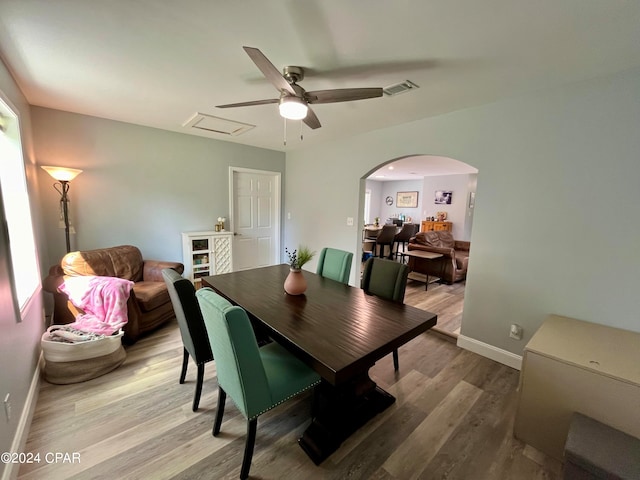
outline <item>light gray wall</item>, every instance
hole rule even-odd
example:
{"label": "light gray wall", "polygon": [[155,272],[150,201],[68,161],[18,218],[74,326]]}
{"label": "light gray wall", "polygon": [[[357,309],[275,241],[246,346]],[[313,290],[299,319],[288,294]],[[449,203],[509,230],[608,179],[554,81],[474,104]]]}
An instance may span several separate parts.
{"label": "light gray wall", "polygon": [[[84,250],[126,244],[138,246],[146,259],[182,261],[181,231],[212,230],[218,217],[229,217],[229,166],[281,172],[284,183],[284,153],[104,119],[33,106],[32,112],[37,160],[40,165],[58,165],[83,169],[82,173],[70,183],[71,212],[77,233],[72,240],[72,249]],[[40,171],[47,234],[50,239],[49,256],[56,263],[65,252],[64,231],[58,228],[58,210],[59,196],[51,186],[53,181],[46,172]]]}
{"label": "light gray wall", "polygon": [[[9,392],[12,410],[11,420],[6,422],[3,408],[0,421],[0,452],[12,451],[14,441],[19,433],[19,424],[22,417],[27,415],[25,408],[31,384],[40,354],[40,338],[44,329],[43,302],[42,292],[39,290],[23,312],[23,320],[20,324],[12,312],[0,311],[0,327],[2,331],[0,338],[0,399],[4,399]],[[27,186],[30,195],[35,234],[40,265],[46,265],[48,261],[45,249],[46,239],[40,225],[41,213],[39,209],[38,179],[33,152],[33,146],[29,105],[2,61],[0,61],[0,91],[3,99],[9,102],[19,116],[22,140],[25,147],[23,151],[26,166]],[[0,477],[11,466],[3,463],[0,467]],[[8,278],[0,278],[0,282],[9,282]]]}
{"label": "light gray wall", "polygon": [[[385,223],[389,218],[397,216],[402,213],[408,216],[412,217],[412,221],[419,221],[420,217],[422,197],[422,189],[423,185],[421,180],[398,180],[396,181],[387,181],[381,182],[380,215],[380,219],[381,223]],[[401,208],[397,206],[397,193],[403,191],[418,191],[418,206],[415,208]],[[387,196],[393,197],[393,206],[386,205],[385,200]]]}
{"label": "light gray wall", "polygon": [[[479,169],[471,255],[461,333],[469,338],[518,354],[547,315],[554,313],[640,332],[638,286],[640,227],[638,218],[640,165],[637,158],[640,151],[640,69],[544,91],[481,106],[288,153],[287,157],[286,208],[298,212],[286,225],[286,243],[292,246],[302,241],[317,249],[329,244],[355,252],[359,251],[359,229],[345,225],[344,217],[358,217],[365,181],[361,180],[383,163],[408,154],[436,154],[460,160]],[[525,327],[522,341],[508,339],[509,324],[516,322]]]}
{"label": "light gray wall", "polygon": [[[424,193],[422,197],[421,210],[423,214],[422,219],[426,217],[436,216],[437,212],[443,211],[447,213],[447,221],[452,222],[452,234],[456,240],[470,240],[470,229],[466,229],[466,223],[471,221],[471,217],[472,211],[468,211],[469,188],[473,178],[477,176],[476,174],[460,174],[456,175],[425,176],[422,189]],[[452,204],[435,204],[435,190],[452,191]]]}

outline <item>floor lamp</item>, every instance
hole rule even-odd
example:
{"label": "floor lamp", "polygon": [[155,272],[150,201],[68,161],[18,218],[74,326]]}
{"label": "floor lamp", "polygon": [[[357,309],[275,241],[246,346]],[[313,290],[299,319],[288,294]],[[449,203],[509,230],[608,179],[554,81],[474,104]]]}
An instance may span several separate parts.
{"label": "floor lamp", "polygon": [[70,228],[68,210],[69,198],[68,200],[69,183],[83,170],[60,167],[50,166],[42,166],[42,168],[57,181],[53,185],[54,189],[62,196],[60,200],[65,230],[66,246],[67,253],[70,253]]}

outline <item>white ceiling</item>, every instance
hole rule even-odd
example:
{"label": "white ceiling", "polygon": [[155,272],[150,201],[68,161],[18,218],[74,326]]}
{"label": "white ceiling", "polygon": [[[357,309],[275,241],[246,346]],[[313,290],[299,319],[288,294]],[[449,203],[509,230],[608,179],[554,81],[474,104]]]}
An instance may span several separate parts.
{"label": "white ceiling", "polygon": [[378,181],[421,180],[426,176],[436,176],[458,174],[469,174],[478,173],[478,169],[460,161],[446,157],[427,155],[416,155],[399,159],[381,167],[370,175],[368,179]]}
{"label": "white ceiling", "polygon": [[[188,0],[0,0],[0,51],[30,104],[284,151],[424,118],[551,86],[640,66],[640,1],[632,0],[304,0],[250,0],[234,1]],[[221,110],[214,105],[278,97],[278,92],[266,82],[241,46],[258,47],[278,69],[292,64],[311,69],[301,84],[307,90],[359,87],[383,87],[408,79],[419,85],[421,89],[396,96],[344,103],[313,106],[323,126],[313,132],[305,127],[302,145],[298,122],[288,122],[288,145],[283,147],[283,120],[278,116],[276,104]],[[257,126],[237,138],[195,130],[183,126],[197,111]]]}

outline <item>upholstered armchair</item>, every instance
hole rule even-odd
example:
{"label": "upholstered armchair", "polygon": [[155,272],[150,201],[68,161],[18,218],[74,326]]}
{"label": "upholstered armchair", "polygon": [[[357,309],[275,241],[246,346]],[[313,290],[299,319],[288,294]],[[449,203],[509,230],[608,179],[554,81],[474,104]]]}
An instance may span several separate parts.
{"label": "upholstered armchair", "polygon": [[152,260],[143,260],[142,254],[137,247],[128,245],[92,250],[70,252],[63,257],[60,263],[51,267],[48,275],[43,282],[43,289],[53,294],[54,300],[54,311],[53,322],[57,324],[73,323],[79,313],[85,313],[70,302],[68,295],[58,289],[69,276],[102,276],[123,278],[134,282],[127,304],[128,321],[124,328],[124,342],[134,343],[141,335],[154,329],[175,317],[174,311],[162,273],[163,268],[171,268],[181,274],[184,270],[183,263]]}

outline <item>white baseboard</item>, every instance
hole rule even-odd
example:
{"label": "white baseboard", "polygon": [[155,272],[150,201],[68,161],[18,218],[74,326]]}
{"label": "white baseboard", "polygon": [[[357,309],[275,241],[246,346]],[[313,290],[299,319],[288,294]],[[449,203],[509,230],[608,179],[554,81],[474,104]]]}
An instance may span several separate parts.
{"label": "white baseboard", "polygon": [[[12,445],[10,452],[23,452],[26,444],[32,419],[34,414],[39,392],[41,377],[41,366],[43,362],[42,352],[33,376],[28,394],[25,400],[25,405],[22,411]],[[2,480],[15,480],[18,476],[20,464],[14,463],[8,463],[2,475]]]}
{"label": "white baseboard", "polygon": [[522,361],[522,357],[513,353],[479,341],[472,338],[459,335],[458,337],[457,346],[473,352],[518,370],[521,370]]}

